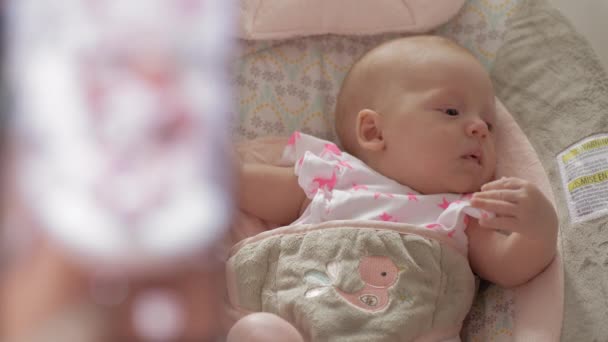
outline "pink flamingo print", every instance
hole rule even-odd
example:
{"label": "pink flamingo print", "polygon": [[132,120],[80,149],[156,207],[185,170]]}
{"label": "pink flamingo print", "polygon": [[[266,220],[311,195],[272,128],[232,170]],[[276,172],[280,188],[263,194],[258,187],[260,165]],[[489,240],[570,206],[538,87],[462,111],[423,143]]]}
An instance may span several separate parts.
{"label": "pink flamingo print", "polygon": [[383,212],[378,218],[383,221],[388,222],[395,222],[394,216],[391,215],[385,212]]}
{"label": "pink flamingo print", "polygon": [[342,153],[338,147],[334,144],[330,143],[324,145],[324,148],[320,155],[321,156],[322,156],[327,153],[332,154],[337,156],[341,156],[342,154]]}
{"label": "pink flamingo print", "polygon": [[394,198],[394,195],[390,193],[383,193],[378,192],[374,193],[374,199],[376,199],[376,200],[383,195],[384,195],[390,198]]}
{"label": "pink flamingo print", "polygon": [[352,170],[354,168],[346,161],[340,161],[339,160],[338,165],[346,167]]}
{"label": "pink flamingo print", "polygon": [[353,184],[352,188],[354,191],[363,190],[368,190],[368,187],[365,185],[360,185],[356,183],[353,182]]}
{"label": "pink flamingo print", "polygon": [[341,297],[350,304],[363,311],[374,312],[382,310],[387,307],[390,301],[388,290],[396,283],[400,270],[388,256],[365,256],[360,260],[358,268],[359,274],[361,279],[365,285],[361,290],[352,293],[346,292],[338,288],[334,284],[339,274],[339,266],[337,262],[332,262],[327,265],[327,270],[330,275],[315,270],[307,272],[304,279],[311,284],[318,285],[305,293],[306,298],[312,298],[326,292],[333,287]]}
{"label": "pink flamingo print", "polygon": [[407,193],[408,199],[408,201],[413,201],[411,200],[418,201],[418,198],[416,194],[412,193]]}
{"label": "pink flamingo print", "polygon": [[445,210],[446,209],[449,207],[450,203],[444,196],[443,198],[443,202],[440,204],[438,204],[439,207]]}
{"label": "pink flamingo print", "polygon": [[301,138],[301,136],[300,132],[296,131],[290,136],[290,137],[287,144],[289,146],[294,146],[297,140]]}
{"label": "pink flamingo print", "polygon": [[324,187],[328,190],[331,191],[335,186],[337,182],[337,179],[335,171],[332,172],[332,177],[330,178],[325,178],[317,177],[313,179],[313,183],[317,183],[318,187],[317,189],[320,189]]}

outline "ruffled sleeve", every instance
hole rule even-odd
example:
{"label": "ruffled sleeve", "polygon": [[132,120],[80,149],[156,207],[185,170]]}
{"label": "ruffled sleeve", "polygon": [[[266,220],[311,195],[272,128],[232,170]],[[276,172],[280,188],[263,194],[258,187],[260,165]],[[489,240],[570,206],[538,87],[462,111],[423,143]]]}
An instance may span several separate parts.
{"label": "ruffled sleeve", "polygon": [[320,191],[327,192],[331,192],[339,181],[338,165],[341,160],[342,153],[334,143],[295,131],[289,139],[288,143],[283,152],[283,161],[294,165],[294,171],[298,178],[299,184],[306,193],[308,198],[312,198]]}

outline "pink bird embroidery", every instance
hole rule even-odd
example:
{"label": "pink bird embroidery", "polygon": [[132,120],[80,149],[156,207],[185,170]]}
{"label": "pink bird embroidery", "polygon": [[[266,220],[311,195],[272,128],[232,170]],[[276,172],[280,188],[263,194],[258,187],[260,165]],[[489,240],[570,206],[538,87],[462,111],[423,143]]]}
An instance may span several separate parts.
{"label": "pink bird embroidery", "polygon": [[341,156],[342,152],[340,150],[335,144],[329,143],[324,145],[324,148],[320,155],[321,156],[322,156],[327,153],[333,154],[337,156]]}
{"label": "pink bird embroidery", "polygon": [[318,285],[305,293],[306,298],[312,298],[326,292],[333,287],[341,297],[350,304],[363,311],[372,312],[380,311],[388,306],[390,300],[388,291],[397,281],[400,270],[389,257],[383,256],[365,256],[360,261],[358,268],[359,274],[361,279],[365,285],[361,290],[351,293],[343,291],[335,286],[339,271],[339,266],[337,262],[332,262],[327,265],[327,271],[329,275],[315,270],[307,272],[305,279],[309,284]]}
{"label": "pink bird embroidery", "polygon": [[295,145],[296,141],[297,140],[301,138],[301,136],[300,132],[296,131],[290,136],[290,137],[287,144],[288,146],[292,146]]}
{"label": "pink bird embroidery", "polygon": [[317,183],[319,189],[326,187],[325,188],[330,191],[333,190],[337,182],[337,179],[335,171],[332,172],[332,177],[330,178],[325,178],[317,177],[313,179],[313,183]]}
{"label": "pink bird embroidery", "polygon": [[408,201],[413,201],[411,200],[418,201],[417,195],[413,193],[407,193],[408,199]]}
{"label": "pink bird embroidery", "polygon": [[439,207],[445,210],[446,209],[449,207],[450,203],[444,196],[443,198],[443,202],[440,204],[438,204]]}
{"label": "pink bird embroidery", "polygon": [[388,291],[397,281],[399,270],[390,258],[383,256],[367,256],[360,261],[359,268],[359,274],[362,280],[365,284],[364,288],[354,293],[349,293],[336,289],[341,296],[351,304],[360,309],[373,312],[381,310],[387,307],[389,303],[389,296]]}

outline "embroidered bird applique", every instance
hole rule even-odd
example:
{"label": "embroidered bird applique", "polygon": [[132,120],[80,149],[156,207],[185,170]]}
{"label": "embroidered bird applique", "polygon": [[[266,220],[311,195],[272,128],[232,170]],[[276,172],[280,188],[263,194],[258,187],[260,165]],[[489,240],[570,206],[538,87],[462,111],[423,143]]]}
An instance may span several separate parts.
{"label": "embroidered bird applique", "polygon": [[340,269],[338,262],[330,262],[327,266],[327,274],[317,270],[313,270],[306,273],[305,278],[306,282],[315,286],[305,293],[305,297],[312,298],[322,294],[333,288],[346,301],[352,305],[364,311],[373,312],[382,310],[388,306],[390,300],[388,291],[397,281],[400,270],[389,257],[383,256],[366,256],[361,259],[358,267],[359,275],[365,286],[360,290],[351,293],[342,290],[335,285]]}

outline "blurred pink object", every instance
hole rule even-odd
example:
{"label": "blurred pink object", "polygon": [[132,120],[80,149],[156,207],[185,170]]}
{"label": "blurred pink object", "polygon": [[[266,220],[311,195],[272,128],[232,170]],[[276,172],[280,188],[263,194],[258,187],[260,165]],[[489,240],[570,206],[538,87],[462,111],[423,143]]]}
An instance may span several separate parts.
{"label": "blurred pink object", "polygon": [[16,124],[17,133],[19,189],[44,233],[83,263],[134,272],[174,268],[183,261],[200,255],[223,237],[231,212],[231,175],[228,170],[230,91],[225,71],[232,49],[231,41],[233,18],[232,2],[223,0],[147,0],[143,1],[103,0],[88,1],[72,0],[17,0],[9,2],[12,18],[10,60],[17,107]]}

